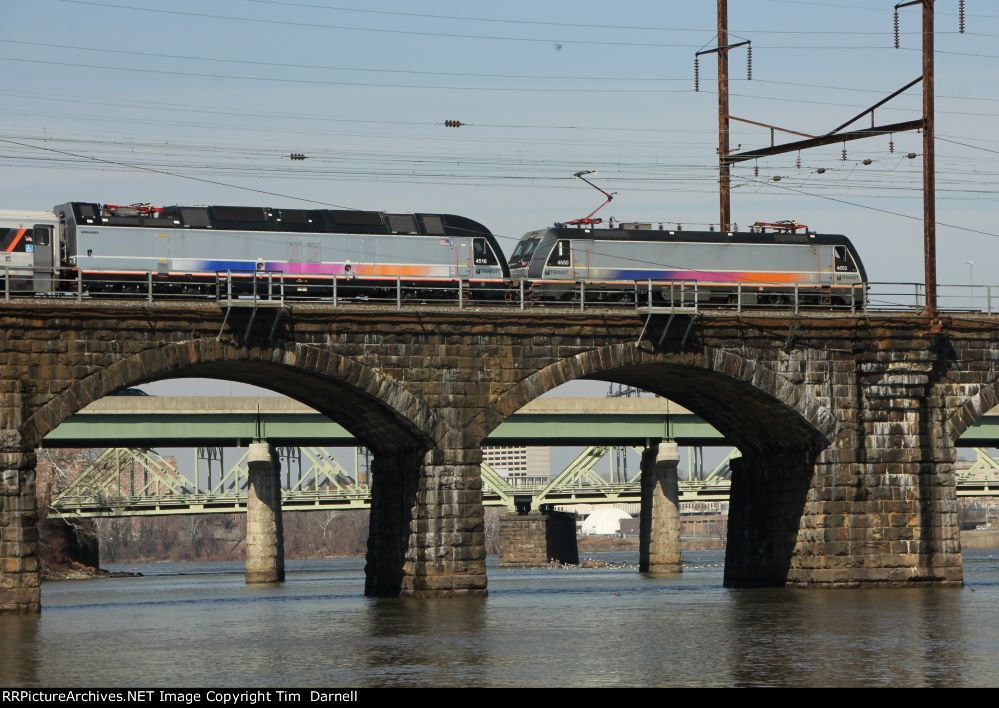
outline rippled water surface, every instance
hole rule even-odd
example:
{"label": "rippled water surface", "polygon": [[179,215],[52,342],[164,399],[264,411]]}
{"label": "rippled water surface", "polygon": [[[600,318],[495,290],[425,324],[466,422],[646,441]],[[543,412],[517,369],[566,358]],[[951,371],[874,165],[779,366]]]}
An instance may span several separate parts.
{"label": "rippled water surface", "polygon": [[[435,685],[595,686],[748,685],[999,685],[999,550],[965,552],[965,589],[918,588],[852,591],[732,590],[722,587],[723,552],[686,553],[683,577],[649,580],[632,568],[580,570],[489,570],[489,598],[452,601],[407,601],[363,598],[363,558],[289,562],[285,584],[261,589],[244,586],[241,563],[154,564],[135,567],[145,577],[82,582],[45,583],[41,617],[0,617],[0,684],[8,686],[217,686],[412,686]],[[630,555],[598,554],[609,561],[636,561]]]}

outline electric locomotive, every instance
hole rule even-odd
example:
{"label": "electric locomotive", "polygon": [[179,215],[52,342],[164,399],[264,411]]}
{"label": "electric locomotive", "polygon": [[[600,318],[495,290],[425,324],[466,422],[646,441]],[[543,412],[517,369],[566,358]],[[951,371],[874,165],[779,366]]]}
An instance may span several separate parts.
{"label": "electric locomotive", "polygon": [[611,222],[610,228],[595,228],[595,224],[556,224],[550,228],[528,232],[522,238],[508,260],[513,280],[523,280],[539,298],[570,297],[578,291],[575,282],[584,281],[587,300],[634,299],[636,283],[641,291],[647,282],[652,293],[639,292],[640,300],[674,301],[684,287],[687,302],[695,296],[700,304],[784,305],[797,296],[799,303],[816,306],[862,306],[867,276],[857,250],[846,236],[817,234],[793,222],[759,223],[749,232],[692,231],[664,228],[662,224]]}
{"label": "electric locomotive", "polygon": [[469,287],[487,288],[482,281],[509,279],[508,265],[493,234],[481,223],[453,214],[401,214],[367,211],[281,209],[239,206],[180,206],[154,207],[144,204],[123,205],[71,202],[55,206],[52,212],[0,212],[0,277],[7,276],[14,291],[53,292],[79,279],[89,292],[144,292],[151,287],[159,292],[210,294],[222,271],[234,282],[253,280],[258,273],[279,274],[287,293],[330,294],[335,279],[357,292],[374,293],[396,287],[397,281],[424,297],[455,290],[457,281],[480,280]]}

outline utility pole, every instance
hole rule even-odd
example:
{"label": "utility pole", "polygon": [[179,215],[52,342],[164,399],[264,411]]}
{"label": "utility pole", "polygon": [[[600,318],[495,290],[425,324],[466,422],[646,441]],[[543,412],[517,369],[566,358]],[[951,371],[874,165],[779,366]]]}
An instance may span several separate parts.
{"label": "utility pole", "polygon": [[726,160],[730,148],[729,127],[729,82],[728,29],[728,0],[717,0],[718,39],[718,85],[719,159],[720,199],[720,231],[724,233],[731,230],[731,166]]}
{"label": "utility pole", "polygon": [[731,164],[728,158],[730,150],[729,65],[729,50],[743,46],[747,47],[747,78],[751,79],[752,65],[751,43],[748,39],[729,45],[728,16],[728,0],[717,0],[717,46],[711,49],[701,49],[695,53],[695,91],[699,91],[699,57],[709,54],[718,54],[718,129],[719,137],[718,158],[719,162],[720,230],[725,233],[732,229],[731,202]]}
{"label": "utility pole", "polygon": [[[938,329],[937,279],[936,266],[936,203],[935,168],[935,0],[912,0],[895,5],[896,21],[896,46],[898,46],[898,9],[918,5],[922,5],[922,50],[923,116],[922,121],[923,145],[924,235],[925,302],[924,313],[931,322],[931,330]],[[961,2],[961,32],[964,32],[964,6]]]}
{"label": "utility pole", "polygon": [[[925,280],[925,300],[924,315],[929,319],[931,332],[940,330],[937,294],[936,255],[935,117],[935,98],[934,32],[935,0],[908,0],[895,4],[895,44],[899,47],[898,10],[916,5],[922,6],[922,75],[827,134],[812,136],[772,125],[729,115],[728,110],[727,80],[723,83],[722,76],[727,77],[727,50],[739,45],[720,44],[719,49],[699,52],[694,56],[717,52],[719,56],[719,113],[720,139],[719,158],[722,164],[721,197],[723,222],[728,208],[730,192],[727,169],[733,164],[832,144],[914,130],[923,130],[924,250]],[[921,119],[891,124],[875,125],[875,110],[921,81],[923,85],[923,114]],[[730,119],[771,129],[771,146],[732,154],[728,150],[728,126]],[[773,138],[775,131],[803,136],[808,139],[776,145]],[[726,0],[719,0],[719,42],[727,30],[723,13],[727,6]],[[841,132],[869,114],[871,121],[871,128]],[[964,34],[964,3],[960,0],[960,32]]]}
{"label": "utility pole", "polygon": [[934,36],[934,0],[923,0],[923,127],[924,177],[924,254],[926,297],[926,315],[932,322],[937,316],[936,243],[936,207],[935,170],[935,117],[934,82],[935,76],[934,55],[935,51]]}

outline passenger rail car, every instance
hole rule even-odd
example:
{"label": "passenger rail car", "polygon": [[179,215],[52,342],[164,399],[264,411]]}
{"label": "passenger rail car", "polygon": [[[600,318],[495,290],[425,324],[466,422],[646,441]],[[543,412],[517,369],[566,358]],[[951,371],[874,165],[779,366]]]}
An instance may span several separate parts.
{"label": "passenger rail car", "polygon": [[306,293],[310,296],[329,294],[335,277],[361,293],[396,287],[398,278],[412,293],[424,288],[423,297],[457,289],[456,279],[508,280],[509,268],[495,238],[485,226],[468,218],[450,214],[395,214],[367,211],[278,209],[231,206],[175,206],[155,208],[144,205],[119,206],[72,202],[56,206],[52,212],[0,212],[0,235],[3,250],[0,271],[7,266],[14,289],[45,292],[59,289],[58,284],[80,276],[89,291],[146,292],[151,273],[157,291],[199,294],[213,294],[218,272],[230,272],[234,282],[258,272],[280,274],[287,294]]}
{"label": "passenger rail car", "polygon": [[846,236],[759,230],[733,233],[653,229],[651,224],[620,224],[614,228],[580,228],[561,225],[524,234],[508,261],[513,279],[529,281],[531,289],[541,298],[570,297],[577,291],[570,281],[584,281],[587,300],[634,299],[636,281],[654,283],[652,298],[658,302],[697,299],[698,303],[739,303],[747,305],[788,305],[796,295],[800,303],[817,306],[862,306],[862,287],[868,280],[857,250]]}

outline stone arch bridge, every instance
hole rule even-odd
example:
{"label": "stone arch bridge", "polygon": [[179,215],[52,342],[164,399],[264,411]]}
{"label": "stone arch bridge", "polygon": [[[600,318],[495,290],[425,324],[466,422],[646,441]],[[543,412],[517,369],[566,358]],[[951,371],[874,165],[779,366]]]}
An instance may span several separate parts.
{"label": "stone arch bridge", "polygon": [[0,606],[6,611],[38,611],[40,602],[34,487],[35,449],[47,432],[91,402],[125,387],[175,377],[212,377],[256,384],[298,399],[341,423],[375,454],[366,590],[369,595],[450,596],[485,594],[486,582],[480,464],[482,440],[503,420],[531,400],[568,381],[588,378],[629,384],[667,396],[703,416],[743,452],[733,475],[725,581],[729,586],[842,586],[962,583],[954,469],[956,440],[979,416],[999,402],[999,328],[987,316],[945,318],[942,334],[932,334],[921,317],[889,314],[812,316],[712,313],[662,335],[663,323],[630,313],[395,310],[298,305],[288,309],[277,327],[244,337],[246,324],[210,303],[32,302],[0,305]]}

